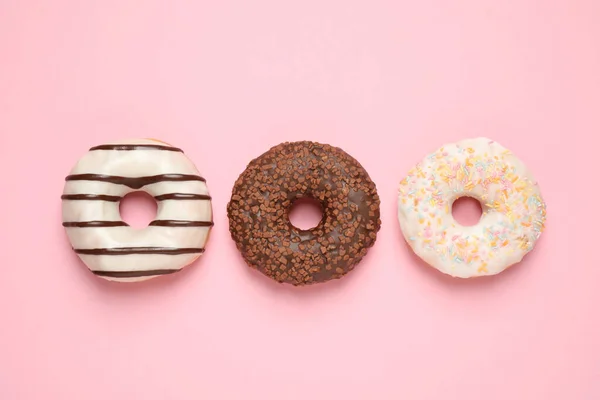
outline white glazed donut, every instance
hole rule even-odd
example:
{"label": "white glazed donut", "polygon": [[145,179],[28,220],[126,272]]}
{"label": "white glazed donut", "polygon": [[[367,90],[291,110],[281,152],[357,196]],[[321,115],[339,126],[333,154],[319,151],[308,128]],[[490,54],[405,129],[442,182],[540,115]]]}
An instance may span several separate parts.
{"label": "white glazed donut", "polygon": [[[401,181],[399,189],[398,216],[403,235],[415,253],[427,263],[446,274],[462,278],[497,274],[521,260],[533,247],[543,230],[546,216],[546,207],[536,182],[523,163],[509,151],[496,142],[486,138],[476,138],[445,145],[425,158],[411,170],[406,178]],[[471,226],[461,226],[454,219],[451,212],[453,202],[460,197],[471,197],[481,201],[483,214],[478,224]]]}
{"label": "white glazed donut", "polygon": [[[136,139],[115,142],[94,147],[80,159],[66,178],[62,199],[62,211],[63,225],[73,248],[80,258],[95,275],[109,280],[120,281],[139,281],[178,271],[198,258],[203,253],[212,225],[212,214],[211,199],[205,182],[194,165],[184,154],[182,150],[152,139]],[[157,216],[145,229],[134,229],[122,220],[119,211],[119,202],[127,194],[141,189],[153,196],[158,203]]]}

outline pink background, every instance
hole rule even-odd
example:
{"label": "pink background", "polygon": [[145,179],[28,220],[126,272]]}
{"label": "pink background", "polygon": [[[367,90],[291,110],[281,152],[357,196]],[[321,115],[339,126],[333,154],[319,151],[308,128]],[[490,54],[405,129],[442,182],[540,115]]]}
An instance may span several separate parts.
{"label": "pink background", "polygon": [[[0,399],[478,399],[591,400],[600,398],[600,258],[598,250],[598,136],[600,129],[600,4],[597,0],[343,1],[132,1],[0,0],[0,163],[2,174],[0,309]],[[72,252],[61,225],[60,200],[65,174],[90,146],[125,137],[156,137],[183,148],[206,176],[212,194],[216,225],[203,258],[184,272],[138,285],[110,284],[91,275]],[[230,239],[225,209],[233,183],[248,161],[283,140],[309,139],[338,145],[360,160],[376,183],[382,199],[383,226],[375,246],[357,270],[341,281],[301,289],[279,286],[246,267]],[[416,161],[444,143],[479,134],[493,138],[520,155],[539,180],[548,208],[548,226],[533,253],[521,264],[496,277],[467,281],[450,279],[419,263],[402,241],[396,215],[396,184]]]}

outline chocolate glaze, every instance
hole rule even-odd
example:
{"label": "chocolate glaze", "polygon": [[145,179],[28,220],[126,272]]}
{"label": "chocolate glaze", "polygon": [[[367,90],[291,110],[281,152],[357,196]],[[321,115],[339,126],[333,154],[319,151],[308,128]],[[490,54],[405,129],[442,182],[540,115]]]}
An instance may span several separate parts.
{"label": "chocolate glaze", "polygon": [[210,195],[199,194],[181,193],[169,193],[167,194],[159,195],[154,197],[156,201],[171,200],[212,200]]}
{"label": "chocolate glaze", "polygon": [[101,145],[90,148],[90,151],[103,150],[131,151],[134,150],[161,150],[170,151],[180,152],[184,153],[182,149],[170,146],[163,145],[145,144],[115,144],[113,145],[109,144]]}
{"label": "chocolate glaze", "polygon": [[[342,149],[319,143],[305,141],[279,144],[250,162],[235,184],[227,207],[230,233],[248,265],[277,281],[298,285],[311,284],[341,278],[356,266],[374,244],[380,227],[380,202],[376,187],[363,167]],[[324,217],[314,229],[302,230],[293,226],[288,217],[289,210],[294,201],[303,197],[312,197],[321,203]]]}
{"label": "chocolate glaze", "polygon": [[204,178],[198,175],[178,174],[166,174],[150,176],[136,177],[127,177],[88,173],[82,174],[68,175],[65,180],[68,181],[77,181],[81,180],[90,181],[97,181],[123,185],[127,186],[133,189],[139,189],[147,185],[148,185],[160,182],[173,181],[200,181],[205,182]]}
{"label": "chocolate glaze", "polygon": [[205,249],[201,248],[178,248],[156,247],[122,247],[120,248],[105,248],[83,249],[73,249],[77,254],[88,255],[121,255],[144,254],[176,255],[184,254],[203,253]]}
{"label": "chocolate glaze", "polygon": [[162,269],[158,270],[153,270],[131,271],[92,271],[95,275],[100,276],[106,277],[123,278],[132,278],[141,277],[162,275],[171,274],[180,271],[180,269]]}
{"label": "chocolate glaze", "polygon": [[210,227],[215,224],[211,221],[197,221],[175,220],[154,220],[148,225],[150,226],[173,227]]}
{"label": "chocolate glaze", "polygon": [[65,194],[61,196],[61,199],[66,200],[93,200],[113,202],[118,202],[123,198],[120,196],[115,196],[99,194]]}
{"label": "chocolate glaze", "polygon": [[84,221],[80,222],[63,222],[63,227],[76,227],[80,228],[95,227],[125,227],[130,226],[126,222],[122,221]]}

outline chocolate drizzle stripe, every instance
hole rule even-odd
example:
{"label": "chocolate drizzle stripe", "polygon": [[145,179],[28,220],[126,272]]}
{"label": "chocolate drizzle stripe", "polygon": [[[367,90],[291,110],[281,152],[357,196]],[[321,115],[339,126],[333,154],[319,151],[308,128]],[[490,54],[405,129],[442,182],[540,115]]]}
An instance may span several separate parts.
{"label": "chocolate drizzle stripe", "polygon": [[[171,227],[210,227],[214,225],[214,222],[210,221],[198,221],[176,220],[154,220],[148,226]],[[63,222],[63,227],[75,227],[79,228],[96,227],[128,227],[129,225],[123,221],[75,221],[73,222]]]}
{"label": "chocolate drizzle stripe", "polygon": [[63,222],[63,227],[76,227],[80,228],[95,227],[125,227],[130,226],[126,222],[122,221],[83,221],[79,222]]}
{"label": "chocolate drizzle stripe", "polygon": [[148,225],[150,226],[173,227],[210,227],[215,224],[211,221],[197,221],[175,220],[154,220]]}
{"label": "chocolate drizzle stripe", "polygon": [[95,275],[100,276],[106,277],[121,278],[131,278],[162,275],[171,274],[180,271],[180,269],[159,269],[157,270],[152,270],[130,271],[92,271]]}
{"label": "chocolate drizzle stripe", "polygon": [[170,146],[163,145],[143,144],[115,144],[113,145],[109,144],[101,145],[90,148],[90,151],[103,150],[131,151],[134,150],[159,150],[179,152],[184,153],[182,149]]}
{"label": "chocolate drizzle stripe", "polygon": [[100,201],[117,202],[123,198],[119,196],[104,195],[102,194],[66,194],[61,196],[61,199],[66,200],[95,200]]}
{"label": "chocolate drizzle stripe", "polygon": [[205,182],[204,178],[198,175],[178,174],[164,174],[151,176],[137,177],[127,177],[88,173],[84,174],[78,174],[70,175],[65,178],[66,181],[96,181],[124,185],[134,189],[139,189],[147,185],[162,182],[200,181]]}
{"label": "chocolate drizzle stripe", "polygon": [[172,200],[212,200],[210,195],[199,194],[181,193],[169,193],[166,194],[155,196],[155,201]]}
{"label": "chocolate drizzle stripe", "polygon": [[[117,202],[123,199],[121,196],[116,196],[100,194],[65,194],[61,196],[61,199],[66,200],[81,200],[100,201]],[[156,201],[173,200],[210,200],[213,198],[209,195],[202,194],[184,193],[166,193],[168,194],[159,195],[154,197]]]}
{"label": "chocolate drizzle stripe", "polygon": [[118,248],[104,248],[82,249],[73,249],[77,254],[88,255],[120,255],[149,254],[172,255],[191,254],[204,252],[204,248],[181,248],[159,247],[122,247]]}

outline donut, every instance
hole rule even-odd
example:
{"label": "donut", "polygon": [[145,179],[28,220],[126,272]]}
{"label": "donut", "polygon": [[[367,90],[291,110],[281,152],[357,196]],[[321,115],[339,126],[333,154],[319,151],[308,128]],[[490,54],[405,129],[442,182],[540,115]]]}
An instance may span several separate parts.
{"label": "donut", "polygon": [[[546,217],[546,206],[537,183],[522,161],[500,144],[487,138],[473,138],[445,145],[427,156],[412,169],[399,185],[398,216],[403,236],[414,252],[425,262],[443,273],[454,277],[465,278],[497,274],[522,260],[525,255],[531,251],[543,231]],[[462,226],[455,221],[451,212],[453,202],[462,197],[472,197],[482,204],[482,216],[475,226]]]}
{"label": "donut", "polygon": [[[95,276],[114,281],[140,281],[176,272],[191,263],[203,253],[213,223],[211,200],[205,180],[181,149],[153,139],[136,139],[113,142],[93,147],[77,162],[66,178],[62,197],[62,215],[63,225],[73,250]],[[156,219],[143,229],[134,229],[120,218],[119,203],[124,196],[134,191],[144,191],[154,197],[158,204]]]}
{"label": "donut", "polygon": [[[278,282],[299,286],[320,283],[340,278],[354,269],[375,242],[380,226],[380,202],[376,187],[363,167],[353,158],[341,149],[329,145],[306,141],[281,143],[250,162],[234,184],[230,201],[227,207],[230,233],[238,249],[248,265]],[[289,219],[289,210],[293,203],[300,198],[311,198],[317,200],[322,207],[323,217],[317,226],[311,229],[303,230],[292,225]]]}

